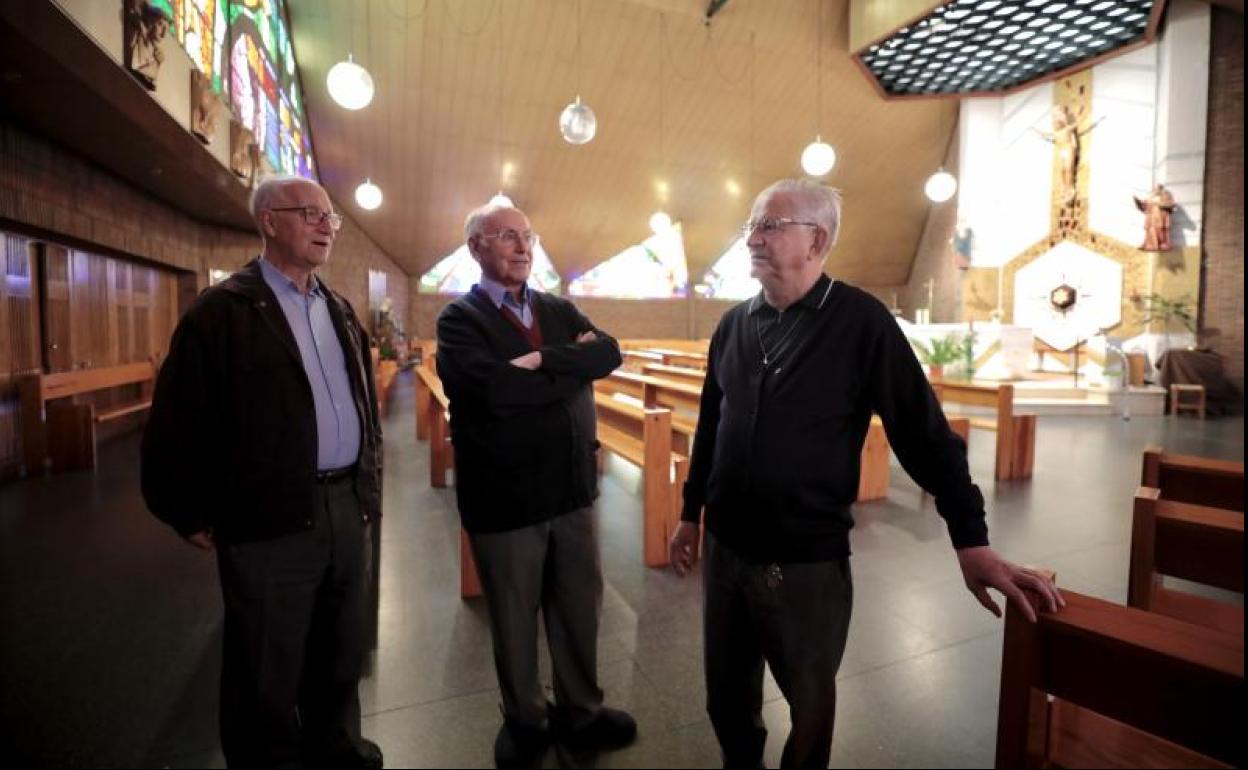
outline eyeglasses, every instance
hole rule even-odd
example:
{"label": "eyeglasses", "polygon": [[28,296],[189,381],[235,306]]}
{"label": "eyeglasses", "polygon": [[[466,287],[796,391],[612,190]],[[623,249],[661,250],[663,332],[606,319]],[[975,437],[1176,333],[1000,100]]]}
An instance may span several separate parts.
{"label": "eyeglasses", "polygon": [[505,242],[509,243],[514,247],[519,247],[522,242],[529,248],[535,247],[540,242],[540,237],[537,233],[530,231],[522,233],[510,228],[506,228],[496,233],[488,234],[482,234],[480,237],[484,239],[496,238]]}
{"label": "eyeglasses", "polygon": [[819,224],[807,221],[802,221],[786,218],[760,218],[762,219],[751,220],[744,224],[741,229],[742,236],[747,239],[756,231],[760,232],[764,237],[769,237],[780,233],[786,226],[795,225],[821,228]]}
{"label": "eyeglasses", "polygon": [[342,216],[332,211],[322,211],[318,206],[297,206],[291,207],[270,208],[269,211],[278,212],[302,212],[304,222],[311,226],[318,226],[323,222],[328,222],[332,230],[336,231],[340,229],[343,221]]}

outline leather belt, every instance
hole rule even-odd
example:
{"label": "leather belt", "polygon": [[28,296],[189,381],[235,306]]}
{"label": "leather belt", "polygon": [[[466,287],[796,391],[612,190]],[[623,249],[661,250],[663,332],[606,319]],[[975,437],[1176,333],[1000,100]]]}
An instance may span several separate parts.
{"label": "leather belt", "polygon": [[315,476],[317,484],[330,484],[354,477],[357,470],[357,464],[337,469],[318,471]]}

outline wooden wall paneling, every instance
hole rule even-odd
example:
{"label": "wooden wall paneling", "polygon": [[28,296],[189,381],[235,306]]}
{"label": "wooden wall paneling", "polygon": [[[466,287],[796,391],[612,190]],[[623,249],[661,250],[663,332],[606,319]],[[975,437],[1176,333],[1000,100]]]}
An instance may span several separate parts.
{"label": "wooden wall paneling", "polygon": [[73,363],[71,343],[69,276],[70,272],[69,252],[65,248],[51,244],[41,244],[38,250],[39,283],[41,300],[39,304],[41,333],[43,338],[42,363],[43,370],[48,373],[70,371]]}

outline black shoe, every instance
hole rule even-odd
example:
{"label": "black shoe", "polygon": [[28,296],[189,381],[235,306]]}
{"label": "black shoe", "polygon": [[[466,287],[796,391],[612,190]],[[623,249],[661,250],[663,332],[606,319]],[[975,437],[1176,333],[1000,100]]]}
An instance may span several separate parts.
{"label": "black shoe", "polygon": [[494,748],[495,764],[497,768],[525,768],[537,766],[538,762],[542,759],[549,744],[549,734],[545,729],[505,720],[497,735]]}
{"label": "black shoe", "polygon": [[379,745],[369,740],[361,738],[357,740],[343,741],[318,751],[305,753],[305,766],[312,768],[347,768],[353,770],[381,770],[383,766],[383,755]]}
{"label": "black shoe", "polygon": [[632,743],[636,739],[637,727],[635,720],[627,713],[620,710],[603,707],[589,722],[573,728],[568,722],[566,713],[557,709],[552,711],[551,725],[557,740],[573,752],[586,752],[612,750],[622,748]]}

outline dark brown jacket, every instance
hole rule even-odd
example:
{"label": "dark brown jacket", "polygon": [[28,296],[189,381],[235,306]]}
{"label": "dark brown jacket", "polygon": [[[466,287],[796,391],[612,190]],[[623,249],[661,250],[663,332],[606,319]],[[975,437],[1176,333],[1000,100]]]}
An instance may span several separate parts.
{"label": "dark brown jacket", "polygon": [[[225,281],[206,290],[180,320],[157,380],[153,403],[142,446],[142,491],[150,511],[184,536],[212,528],[218,541],[233,542],[274,538],[312,526],[317,460],[316,418],[313,397],[295,339],[277,299],[263,278],[258,261],[254,260]],[[356,485],[364,517],[380,517],[381,438],[367,335],[348,302],[326,287],[329,313],[343,349],[357,413],[361,416],[361,447]]]}

